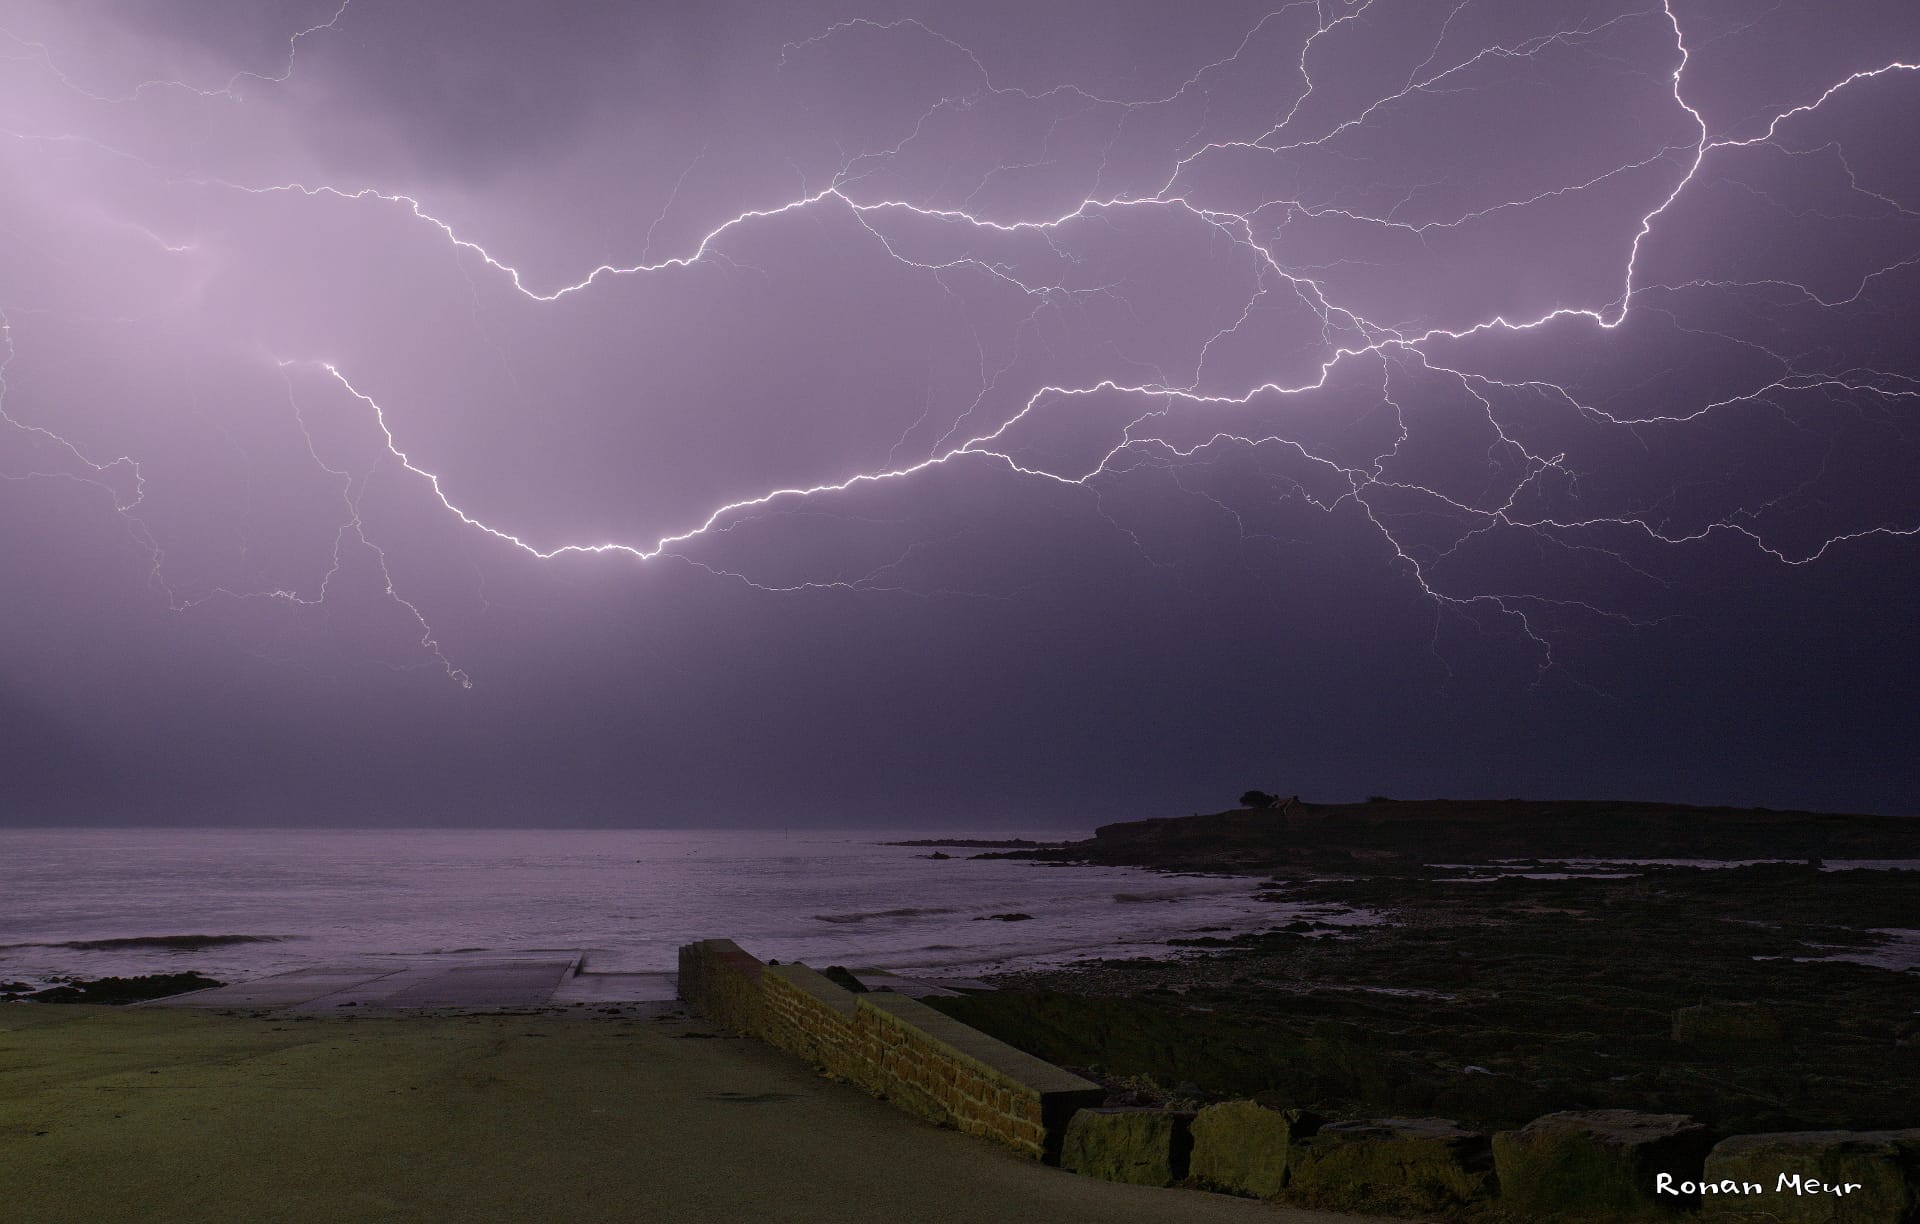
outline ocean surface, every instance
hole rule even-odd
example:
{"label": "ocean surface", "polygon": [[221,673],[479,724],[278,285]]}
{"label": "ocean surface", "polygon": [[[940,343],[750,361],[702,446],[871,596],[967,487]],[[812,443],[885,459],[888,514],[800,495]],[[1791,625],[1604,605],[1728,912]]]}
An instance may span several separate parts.
{"label": "ocean surface", "polygon": [[[1340,925],[1369,920],[1356,911],[1258,901],[1259,880],[969,858],[976,850],[948,847],[949,860],[928,859],[934,848],[878,844],[921,834],[659,830],[565,831],[0,829],[0,980],[30,981],[197,970],[228,982],[306,966],[428,954],[586,950],[586,969],[607,972],[671,969],[680,943],[728,936],[759,957],[954,975],[1067,963],[1079,958],[1170,954],[1165,939],[1209,927],[1259,931],[1302,916]],[[992,915],[1017,913],[1031,920],[997,921]]]}

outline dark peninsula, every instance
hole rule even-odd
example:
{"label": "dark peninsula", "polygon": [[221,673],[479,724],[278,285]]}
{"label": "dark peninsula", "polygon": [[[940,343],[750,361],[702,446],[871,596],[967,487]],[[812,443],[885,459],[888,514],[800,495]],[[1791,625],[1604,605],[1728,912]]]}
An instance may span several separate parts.
{"label": "dark peninsula", "polygon": [[1138,1089],[1146,1100],[1196,1100],[1253,1095],[1334,1116],[1444,1116],[1487,1127],[1512,1127],[1552,1110],[1618,1108],[1690,1114],[1724,1132],[1913,1126],[1910,1085],[1920,1081],[1920,975],[1910,964],[1920,933],[1920,819],[1624,802],[1412,801],[1318,804],[1274,798],[1271,806],[1102,826],[1090,840],[1002,853],[1011,857],[1259,876],[1276,907],[1274,921],[1172,942],[1191,951],[1171,960],[1100,961],[1000,978],[1000,991],[941,1002],[951,1013],[1037,1055]]}
{"label": "dark peninsula", "polygon": [[1863,860],[1920,858],[1920,819],[1639,802],[1490,800],[1393,800],[1379,796],[1357,804],[1317,804],[1291,799],[1266,807],[1104,825],[1088,840],[1034,848],[1025,856],[1186,871],[1395,873],[1441,863],[1483,863],[1504,859],[1567,859]]}

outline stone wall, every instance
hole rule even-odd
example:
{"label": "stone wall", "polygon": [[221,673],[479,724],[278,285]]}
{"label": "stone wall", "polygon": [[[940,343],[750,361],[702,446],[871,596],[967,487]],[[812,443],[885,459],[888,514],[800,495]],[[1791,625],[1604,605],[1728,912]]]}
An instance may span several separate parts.
{"label": "stone wall", "polygon": [[695,1011],[730,1028],[781,1047],[922,1117],[995,1140],[1034,1158],[1056,1160],[1067,1124],[1075,1110],[1103,1103],[1103,1088],[1025,1053],[904,996],[883,992],[855,994],[804,965],[764,965],[727,940],[707,940],[680,948],[680,995]]}
{"label": "stone wall", "polygon": [[832,1074],[866,1086],[873,1085],[872,1067],[857,1027],[856,995],[803,964],[766,966],[760,979],[763,999],[763,1028],[757,1035],[779,1047],[795,1053]]}
{"label": "stone wall", "polygon": [[915,1000],[890,993],[856,995],[856,1026],[862,1051],[873,1069],[869,1086],[911,1110],[967,1132],[992,1138],[1036,1158],[1057,1160],[1066,1126],[1075,1110],[1103,1104],[1104,1088],[996,1040]]}
{"label": "stone wall", "polygon": [[728,939],[710,939],[683,946],[678,950],[678,993],[696,1012],[738,1033],[751,1036],[761,1035],[763,996],[760,980],[765,966]]}

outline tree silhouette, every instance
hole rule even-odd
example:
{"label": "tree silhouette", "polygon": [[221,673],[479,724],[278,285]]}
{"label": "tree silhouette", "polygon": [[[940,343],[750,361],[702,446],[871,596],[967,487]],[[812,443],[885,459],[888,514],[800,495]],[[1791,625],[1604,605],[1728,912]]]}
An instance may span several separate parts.
{"label": "tree silhouette", "polygon": [[1261,809],[1273,808],[1279,801],[1278,796],[1257,789],[1253,789],[1243,793],[1238,800],[1243,808]]}

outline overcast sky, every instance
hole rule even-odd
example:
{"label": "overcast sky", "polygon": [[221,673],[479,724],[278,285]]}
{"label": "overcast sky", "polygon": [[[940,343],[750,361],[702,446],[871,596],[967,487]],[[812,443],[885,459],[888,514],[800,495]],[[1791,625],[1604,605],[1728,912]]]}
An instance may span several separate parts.
{"label": "overcast sky", "polygon": [[1920,7],[1830,0],[1301,0],[1295,3],[457,3],[447,0],[0,0],[0,822],[1075,825],[1223,807],[1248,786],[1327,801],[1368,796],[1618,797],[1916,813],[1920,325]]}

